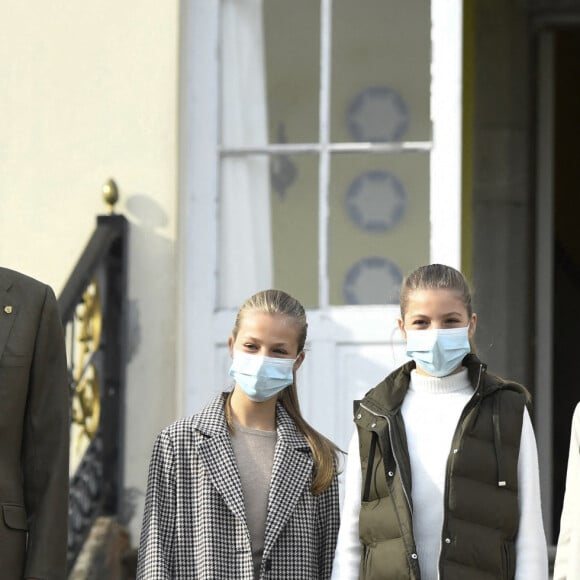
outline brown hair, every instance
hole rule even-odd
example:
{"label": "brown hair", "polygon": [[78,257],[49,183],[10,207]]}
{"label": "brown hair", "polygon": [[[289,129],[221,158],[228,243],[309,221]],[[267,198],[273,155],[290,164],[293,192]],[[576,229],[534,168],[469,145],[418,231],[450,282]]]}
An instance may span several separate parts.
{"label": "brown hair", "polygon": [[[456,292],[461,299],[466,309],[470,321],[473,313],[472,298],[472,292],[469,284],[463,274],[459,271],[449,266],[440,264],[429,264],[417,268],[404,278],[400,292],[400,307],[401,317],[404,321],[405,314],[407,309],[410,293],[416,290],[431,289],[444,289]],[[471,351],[476,352],[475,344],[470,338]]]}
{"label": "brown hair", "polygon": [[409,298],[409,294],[413,291],[421,289],[445,289],[455,291],[461,298],[470,319],[473,313],[472,302],[472,293],[469,285],[462,273],[452,267],[440,264],[431,264],[419,267],[409,274],[403,281],[400,293],[400,306],[401,316],[404,320]]}
{"label": "brown hair", "polygon": [[[295,381],[282,391],[278,400],[284,407],[295,423],[298,429],[306,438],[312,451],[315,469],[311,489],[314,494],[322,493],[330,486],[337,470],[339,448],[328,439],[311,427],[302,416],[299,404]],[[256,293],[245,301],[239,309],[232,331],[232,336],[235,342],[242,321],[245,315],[251,312],[256,312],[274,315],[283,315],[292,319],[298,330],[298,354],[304,350],[308,327],[305,311],[299,301],[281,290],[271,289]],[[230,406],[231,392],[225,405],[226,417],[229,428],[233,428]]]}

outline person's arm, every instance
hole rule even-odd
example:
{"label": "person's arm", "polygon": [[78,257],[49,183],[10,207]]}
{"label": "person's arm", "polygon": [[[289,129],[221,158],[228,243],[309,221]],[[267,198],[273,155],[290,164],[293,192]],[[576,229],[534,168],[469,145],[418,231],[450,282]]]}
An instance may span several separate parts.
{"label": "person's arm", "polygon": [[535,436],[527,409],[525,409],[523,419],[518,466],[519,492],[518,497],[520,516],[519,526],[516,541],[516,567],[515,580],[548,580],[547,548],[542,518],[541,505],[538,460]]}
{"label": "person's arm", "polygon": [[175,457],[172,443],[166,431],[162,431],[155,442],[149,469],[145,509],[142,526],[138,556],[137,580],[168,580],[172,578],[173,546],[175,539],[174,533],[176,492],[175,487]]}
{"label": "person's arm", "polygon": [[[564,500],[560,524],[560,528],[554,570],[554,580],[566,580],[573,577],[580,572],[580,467],[580,403],[575,410],[572,423]],[[573,538],[577,539],[573,546]]]}
{"label": "person's arm", "polygon": [[358,435],[356,428],[349,445],[347,462],[344,475],[345,479],[345,491],[337,546],[335,553],[332,575],[332,580],[357,580],[359,576],[360,562],[362,551],[359,536],[359,516],[361,504],[361,494],[362,478],[361,473]]}
{"label": "person's arm", "polygon": [[29,527],[26,556],[25,578],[62,579],[66,572],[69,464],[69,388],[64,337],[54,292],[45,285],[29,374],[28,395],[24,420],[22,464],[25,502]]}
{"label": "person's arm", "polygon": [[330,486],[320,495],[318,503],[318,532],[320,540],[319,543],[319,580],[326,580],[330,578],[340,522],[339,491],[338,488],[338,477],[335,476]]}

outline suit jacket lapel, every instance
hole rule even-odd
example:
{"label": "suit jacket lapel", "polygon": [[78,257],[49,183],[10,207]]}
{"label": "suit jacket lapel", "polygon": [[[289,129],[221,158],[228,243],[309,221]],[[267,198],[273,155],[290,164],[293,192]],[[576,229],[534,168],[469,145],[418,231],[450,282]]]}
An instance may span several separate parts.
{"label": "suit jacket lapel", "polygon": [[2,358],[11,330],[19,309],[19,303],[16,296],[11,296],[8,291],[10,286],[0,276],[0,359]]}
{"label": "suit jacket lapel", "polygon": [[198,427],[206,436],[205,440],[198,446],[201,460],[213,485],[222,496],[227,506],[235,516],[245,522],[245,510],[240,477],[229,433],[223,415],[223,400],[219,397],[211,407],[208,415]]}
{"label": "suit jacket lapel", "polygon": [[306,440],[297,430],[293,422],[283,407],[279,404],[277,408],[277,422],[278,440],[275,451],[270,488],[264,544],[264,558],[266,558],[274,545],[280,533],[292,515],[301,496],[311,483],[313,463],[309,446]]}

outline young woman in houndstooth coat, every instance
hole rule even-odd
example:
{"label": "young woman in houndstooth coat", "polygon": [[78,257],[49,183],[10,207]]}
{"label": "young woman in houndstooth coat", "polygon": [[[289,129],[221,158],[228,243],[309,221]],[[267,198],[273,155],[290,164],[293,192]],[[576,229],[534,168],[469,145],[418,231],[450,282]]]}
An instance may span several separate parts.
{"label": "young woman in houndstooth coat", "polygon": [[304,307],[283,291],[265,290],[249,298],[241,307],[228,343],[233,362],[229,373],[235,380],[233,391],[219,396],[198,414],[178,421],[162,431],[156,440],[150,466],[146,503],[140,544],[137,578],[142,580],[183,579],[255,580],[271,578],[323,580],[330,577],[339,524],[339,504],[337,474],[337,447],[308,425],[300,413],[295,382],[295,373],[304,360],[307,325]]}

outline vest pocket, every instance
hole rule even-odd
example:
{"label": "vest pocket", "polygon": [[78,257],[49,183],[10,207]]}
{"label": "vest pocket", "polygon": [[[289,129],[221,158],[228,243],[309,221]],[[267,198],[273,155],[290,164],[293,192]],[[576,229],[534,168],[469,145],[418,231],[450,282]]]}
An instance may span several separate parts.
{"label": "vest pocket", "polygon": [[515,576],[515,550],[513,542],[504,542],[502,548],[502,578],[505,578],[507,580],[513,580]]}
{"label": "vest pocket", "polygon": [[1,564],[0,577],[3,578],[19,579],[24,578],[24,567],[26,552],[27,532],[26,534],[27,526],[25,509],[22,505],[10,504],[2,504],[0,512],[0,560]]}
{"label": "vest pocket", "polygon": [[24,506],[12,504],[4,504],[2,507],[3,520],[6,527],[13,530],[24,531],[28,530],[27,518]]}

